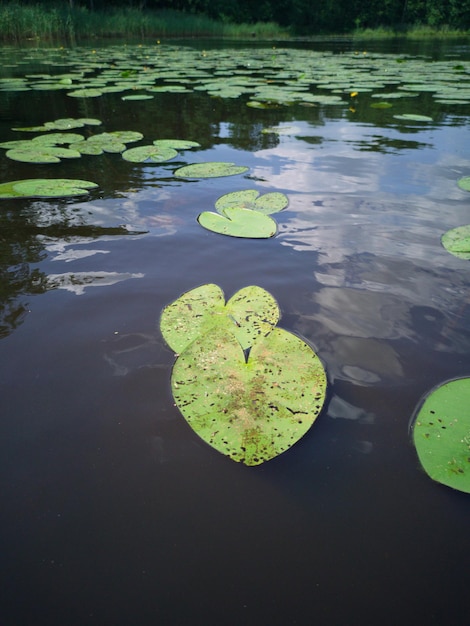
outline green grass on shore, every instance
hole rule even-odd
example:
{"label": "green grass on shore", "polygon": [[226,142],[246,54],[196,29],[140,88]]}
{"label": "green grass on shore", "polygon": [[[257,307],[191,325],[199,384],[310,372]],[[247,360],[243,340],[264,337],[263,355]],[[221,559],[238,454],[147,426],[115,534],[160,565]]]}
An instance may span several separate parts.
{"label": "green grass on shore", "polygon": [[363,29],[359,28],[352,33],[353,38],[359,40],[381,40],[401,38],[412,40],[441,39],[467,38],[470,37],[470,32],[462,30],[452,29],[447,26],[433,27],[419,24],[395,29],[390,27],[367,28]]}
{"label": "green grass on shore", "polygon": [[203,15],[187,14],[172,10],[144,11],[130,8],[124,9],[115,8],[105,11],[91,11],[84,7],[69,8],[65,3],[61,5],[30,5],[22,6],[17,2],[0,4],[0,40],[6,43],[20,43],[30,40],[65,42],[77,41],[82,39],[115,37],[128,39],[158,37],[162,38],[193,37],[278,39],[287,37],[287,31],[274,23],[234,24],[216,21]]}
{"label": "green grass on shore", "polygon": [[[288,30],[274,23],[238,24],[215,20],[203,15],[182,13],[174,10],[140,10],[136,8],[114,8],[92,11],[84,7],[77,6],[70,8],[67,2],[45,4],[35,4],[23,5],[17,0],[0,3],[0,42],[21,44],[29,41],[63,43],[69,43],[96,38],[144,39],[149,38],[197,38],[256,39],[262,40],[287,39],[293,34]],[[401,37],[409,39],[463,38],[470,36],[470,32],[451,29],[445,26],[434,28],[423,25],[395,28],[383,27],[368,29],[359,28],[347,35],[354,40],[377,40]],[[319,33],[311,33],[311,38],[315,37]]]}

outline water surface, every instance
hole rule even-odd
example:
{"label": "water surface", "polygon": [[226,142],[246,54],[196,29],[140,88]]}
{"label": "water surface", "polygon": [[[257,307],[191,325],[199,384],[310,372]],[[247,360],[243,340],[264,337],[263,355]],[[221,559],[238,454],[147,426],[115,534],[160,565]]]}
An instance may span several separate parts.
{"label": "water surface", "polygon": [[[10,625],[247,624],[462,624],[468,612],[469,496],[433,483],[420,468],[409,435],[409,422],[421,397],[444,380],[470,375],[469,264],[447,253],[439,239],[446,230],[470,222],[470,195],[457,187],[458,178],[470,175],[469,103],[442,104],[426,90],[408,99],[390,99],[393,109],[373,109],[374,94],[398,91],[400,82],[351,95],[347,88],[339,90],[342,105],[294,103],[263,110],[248,107],[249,93],[231,99],[191,88],[185,93],[154,93],[153,100],[125,102],[119,92],[84,99],[68,97],[65,90],[0,91],[0,127],[3,141],[20,138],[12,129],[65,117],[96,117],[103,121],[100,131],[137,130],[151,140],[172,137],[199,141],[201,148],[159,165],[130,164],[114,153],[50,165],[19,164],[0,154],[3,181],[37,177],[81,178],[97,182],[98,189],[85,198],[1,201],[1,406],[3,623]],[[220,285],[227,296],[252,283],[272,292],[282,311],[280,326],[298,334],[314,347],[328,371],[329,391],[325,409],[309,433],[287,453],[257,468],[245,468],[225,458],[198,440],[173,404],[169,380],[174,357],[158,332],[160,310],[184,292],[209,281]],[[195,219],[224,193],[248,188],[286,193],[290,206],[276,216],[279,234],[270,240],[242,240],[204,231]],[[469,47],[410,52],[395,46],[367,54],[389,55],[390,67],[420,52],[425,69],[450,58],[467,68],[457,80],[470,82]],[[214,179],[181,181],[172,172],[185,163],[219,160],[249,166],[247,175]],[[40,50],[29,58],[4,49],[4,76],[76,71],[73,63],[43,66]],[[342,43],[312,47],[329,54],[364,54]],[[403,112],[430,116],[433,121],[409,123],[392,117]],[[118,48],[108,48],[108,70],[117,64]],[[279,54],[278,47],[253,47],[263,56]],[[201,55],[201,45],[184,44],[183,51]],[[312,46],[298,42],[295,46],[307,58]],[[101,55],[93,74],[104,71]],[[238,46],[225,51],[236,59]]]}

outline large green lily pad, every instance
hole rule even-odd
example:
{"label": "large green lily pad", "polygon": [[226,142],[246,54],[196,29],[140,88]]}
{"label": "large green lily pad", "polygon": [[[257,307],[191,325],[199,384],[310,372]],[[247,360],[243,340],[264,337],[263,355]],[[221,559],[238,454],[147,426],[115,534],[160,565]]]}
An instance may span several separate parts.
{"label": "large green lily pad", "polygon": [[231,207],[241,208],[254,210],[267,215],[281,211],[288,206],[288,198],[283,193],[277,192],[271,192],[261,195],[259,191],[255,190],[243,190],[241,191],[231,192],[220,197],[215,204],[216,209],[224,215],[225,209]]}
{"label": "large green lily pad", "polygon": [[249,238],[269,238],[274,236],[277,231],[277,223],[270,217],[262,213],[245,208],[227,207],[222,215],[218,213],[206,211],[201,213],[198,218],[198,222],[205,228],[217,233],[234,237]]}
{"label": "large green lily pad", "polygon": [[470,259],[470,225],[463,225],[450,230],[443,235],[441,239],[442,244],[449,253],[466,260]]}
{"label": "large green lily pad", "polygon": [[428,395],[416,416],[413,427],[413,439],[420,462],[427,474],[435,481],[466,493],[470,493],[470,377],[447,382],[436,388]]}
{"label": "large green lily pad", "polygon": [[89,181],[76,179],[25,179],[23,180],[13,181],[0,184],[0,199],[24,198],[45,197],[63,197],[85,195],[89,193],[88,189],[97,188],[97,184]]}
{"label": "large green lily pad", "polygon": [[279,322],[280,314],[277,302],[269,292],[257,286],[248,286],[235,293],[226,304],[223,291],[216,284],[206,284],[185,293],[163,310],[160,321],[162,335],[168,345],[178,354],[185,350],[194,340],[219,327],[223,328],[224,332],[233,334],[244,350],[250,349],[258,339],[268,333]]}
{"label": "large green lily pad", "polygon": [[320,413],[325,398],[327,381],[323,366],[314,351],[298,337],[282,329],[276,328],[255,343],[246,361],[244,352],[236,337],[220,328],[197,339],[179,356],[174,365],[171,381],[175,403],[193,430],[208,444],[233,460],[249,466],[258,465],[283,453],[304,436]]}
{"label": "large green lily pad", "polygon": [[204,162],[183,166],[175,171],[175,176],[185,178],[206,178],[230,176],[244,173],[250,169],[245,166],[238,166],[230,162]]}

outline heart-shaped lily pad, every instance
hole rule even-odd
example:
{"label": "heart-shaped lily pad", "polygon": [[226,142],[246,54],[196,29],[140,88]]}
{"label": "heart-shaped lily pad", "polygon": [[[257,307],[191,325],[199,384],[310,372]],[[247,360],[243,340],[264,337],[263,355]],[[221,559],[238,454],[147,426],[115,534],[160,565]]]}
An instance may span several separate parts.
{"label": "heart-shaped lily pad", "polygon": [[234,237],[251,238],[269,238],[274,236],[277,231],[277,223],[270,217],[262,213],[248,209],[232,207],[227,207],[222,215],[218,213],[206,211],[201,213],[198,218],[198,222],[205,228],[217,233]]}
{"label": "heart-shaped lily pad", "polygon": [[99,185],[93,182],[76,179],[25,179],[23,180],[13,181],[0,184],[0,199],[23,198],[46,197],[63,197],[85,195],[89,193],[89,189],[95,188]]}
{"label": "heart-shaped lily pad", "polygon": [[255,343],[246,361],[244,351],[234,336],[220,328],[197,339],[179,356],[174,365],[171,381],[174,399],[181,412],[194,431],[211,446],[233,460],[251,466],[258,465],[275,457],[284,452],[304,436],[320,413],[325,398],[327,381],[323,366],[314,351],[298,337],[282,329],[276,328]]}
{"label": "heart-shaped lily pad", "polygon": [[249,168],[245,166],[238,166],[230,162],[204,162],[183,166],[175,171],[175,176],[185,178],[206,178],[230,176],[243,173],[249,170]]}
{"label": "heart-shaped lily pad", "polygon": [[122,154],[123,159],[136,163],[146,163],[144,162],[156,163],[170,160],[176,157],[178,153],[173,148],[154,145],[147,146],[141,146],[126,150]]}
{"label": "heart-shaped lily pad", "polygon": [[457,184],[461,189],[466,191],[470,191],[470,176],[468,176],[460,178]]}
{"label": "heart-shaped lily pad", "polygon": [[441,239],[442,244],[449,253],[466,260],[470,259],[470,225],[463,225],[450,230],[443,235]]}
{"label": "heart-shaped lily pad", "polygon": [[413,426],[413,439],[420,462],[427,474],[435,481],[466,493],[470,493],[470,377],[449,381],[436,388],[427,396],[417,414]]}
{"label": "heart-shaped lily pad", "polygon": [[232,207],[249,209],[258,211],[267,215],[281,211],[288,206],[288,197],[279,192],[272,192],[261,195],[259,191],[255,190],[243,190],[241,191],[231,192],[220,197],[215,204],[215,208],[224,215],[226,208]]}
{"label": "heart-shaped lily pad", "polygon": [[206,284],[185,293],[163,310],[160,321],[160,329],[167,344],[178,354],[185,350],[194,340],[221,326],[225,333],[232,333],[244,350],[250,349],[258,339],[268,333],[279,322],[280,312],[277,302],[269,292],[257,286],[248,286],[235,293],[226,304],[223,291],[216,284]]}

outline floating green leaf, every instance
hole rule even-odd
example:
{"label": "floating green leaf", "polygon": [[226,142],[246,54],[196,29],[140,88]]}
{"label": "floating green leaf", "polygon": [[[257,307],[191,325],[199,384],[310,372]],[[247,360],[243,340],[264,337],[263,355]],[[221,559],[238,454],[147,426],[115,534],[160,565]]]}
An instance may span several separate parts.
{"label": "floating green leaf", "polygon": [[185,178],[206,178],[230,176],[243,173],[249,170],[249,168],[245,166],[238,166],[230,162],[204,162],[183,166],[175,171],[175,176]]}
{"label": "floating green leaf", "polygon": [[21,127],[16,127],[11,130],[30,132],[41,132],[52,130],[68,130],[82,127],[86,125],[100,125],[102,121],[92,118],[61,118],[54,121],[46,122],[43,126]]}
{"label": "floating green leaf", "polygon": [[214,232],[235,237],[250,238],[269,238],[275,235],[277,231],[277,223],[270,217],[262,213],[248,209],[233,207],[228,207],[223,210],[223,215],[213,212],[206,211],[201,213],[198,218],[198,222],[205,228]]}
{"label": "floating green leaf", "polygon": [[23,180],[13,181],[0,184],[0,199],[22,198],[45,197],[65,197],[89,194],[88,190],[98,186],[96,183],[78,179],[25,179]]}
{"label": "floating green leaf", "polygon": [[387,109],[392,107],[393,106],[391,103],[383,101],[379,102],[370,104],[371,108],[382,109]]}
{"label": "floating green leaf", "polygon": [[160,329],[167,344],[177,353],[181,353],[196,339],[217,328],[222,328],[224,332],[234,334],[244,351],[251,348],[257,340],[272,330],[279,320],[280,314],[278,304],[269,292],[257,286],[248,286],[235,293],[226,304],[223,291],[216,284],[206,284],[185,293],[163,310],[160,321]]}
{"label": "floating green leaf", "polygon": [[288,203],[288,197],[279,192],[270,192],[262,195],[256,190],[242,190],[244,191],[231,192],[220,197],[215,204],[216,209],[223,214],[226,208],[233,207],[249,209],[254,210],[267,215],[278,212],[287,207]]}
{"label": "floating green leaf", "polygon": [[137,101],[153,99],[153,96],[148,94],[134,94],[130,95],[122,96],[121,100],[126,101]]}
{"label": "floating green leaf", "polygon": [[122,154],[123,159],[131,162],[138,163],[150,162],[156,163],[171,160],[177,156],[177,151],[169,147],[162,147],[155,145],[151,145],[149,146],[142,146],[126,150]]}
{"label": "floating green leaf", "polygon": [[397,115],[399,114],[392,116],[396,119],[404,120],[407,121],[428,122],[432,122],[433,118],[428,116],[415,114],[405,114]]}
{"label": "floating green leaf", "polygon": [[221,328],[195,340],[176,360],[172,373],[171,384],[176,405],[195,432],[210,445],[233,460],[249,466],[258,465],[283,453],[304,436],[320,413],[325,398],[327,381],[323,366],[314,351],[298,337],[282,329],[276,328],[253,346],[246,361],[244,351],[234,336]]}
{"label": "floating green leaf", "polygon": [[72,91],[66,94],[71,97],[84,98],[100,97],[103,93],[100,89],[94,88],[83,88],[85,89],[80,89]]}
{"label": "floating green leaf", "polygon": [[80,158],[80,154],[78,151],[67,148],[61,148],[47,145],[41,146],[39,143],[36,147],[31,141],[31,147],[27,147],[9,150],[6,152],[6,156],[11,159],[17,161],[31,163],[58,163],[64,158]]}
{"label": "floating green leaf", "polygon": [[33,138],[31,141],[34,144],[48,145],[52,146],[58,144],[69,144],[78,142],[84,140],[84,136],[76,133],[49,133],[51,134],[41,135]]}
{"label": "floating green leaf", "polygon": [[465,191],[470,191],[470,176],[465,176],[467,177],[462,177],[457,183],[460,188]]}
{"label": "floating green leaf", "polygon": [[470,258],[470,225],[463,225],[450,230],[443,235],[441,239],[442,244],[449,253],[462,259],[469,260]]}
{"label": "floating green leaf", "polygon": [[470,377],[447,382],[436,388],[427,396],[416,416],[413,427],[413,439],[420,462],[426,472],[433,480],[466,493],[470,493]]}
{"label": "floating green leaf", "polygon": [[153,142],[153,144],[159,147],[169,147],[178,150],[184,150],[199,147],[202,145],[197,142],[188,140],[176,139],[158,139]]}

